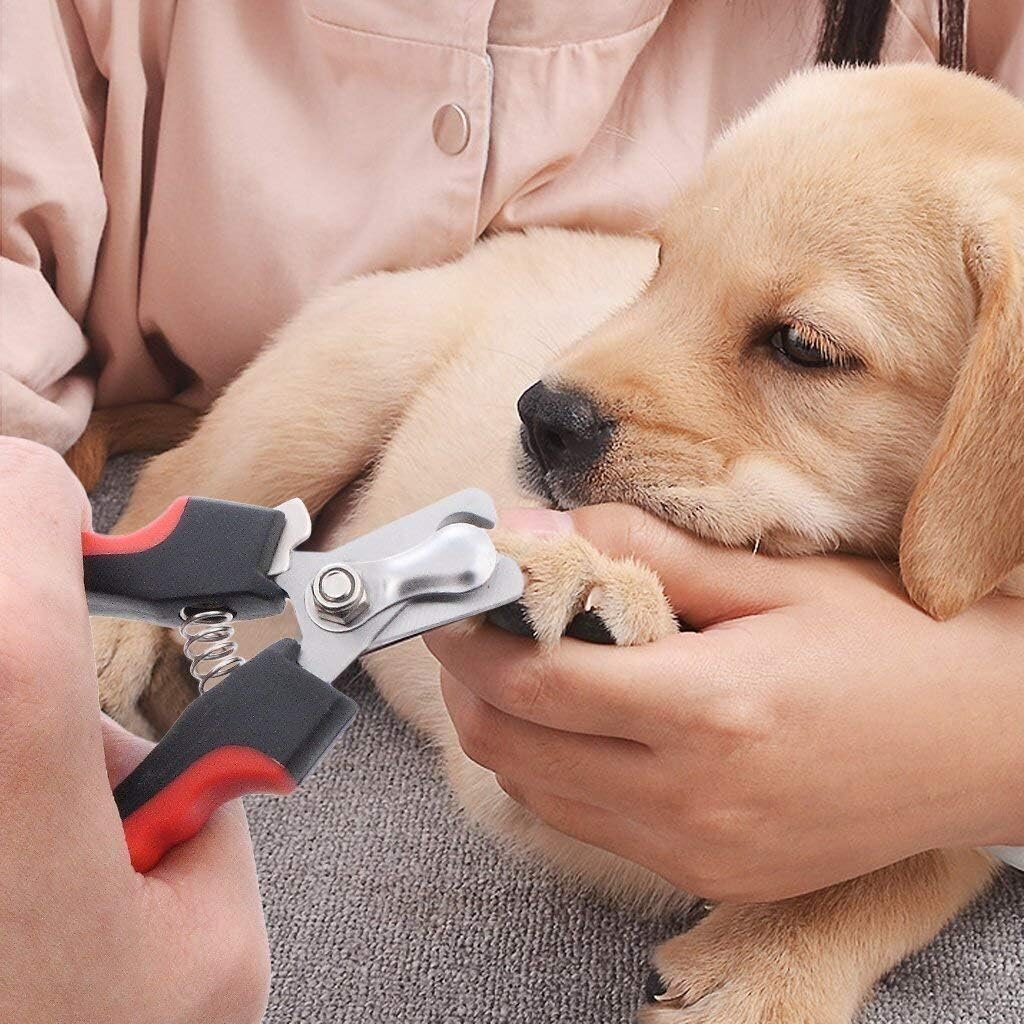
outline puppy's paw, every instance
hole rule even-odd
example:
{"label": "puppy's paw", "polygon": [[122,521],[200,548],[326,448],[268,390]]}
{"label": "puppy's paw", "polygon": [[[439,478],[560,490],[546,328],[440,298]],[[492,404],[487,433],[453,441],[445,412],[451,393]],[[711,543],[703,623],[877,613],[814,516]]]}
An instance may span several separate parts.
{"label": "puppy's paw", "polygon": [[847,978],[832,965],[824,948],[818,957],[795,920],[787,924],[784,914],[775,916],[771,904],[747,907],[720,906],[687,932],[660,945],[653,956],[655,968],[646,987],[646,1004],[638,1015],[638,1024],[851,1024],[858,1000],[853,997]]}
{"label": "puppy's paw", "polygon": [[187,675],[187,665],[173,631],[139,621],[95,618],[91,620],[101,708],[124,727],[145,738],[155,739],[162,735],[197,691]]}
{"label": "puppy's paw", "polygon": [[539,641],[545,644],[554,644],[580,615],[596,618],[612,642],[621,645],[637,645],[653,641],[677,632],[679,627],[656,573],[631,559],[614,559],[600,553],[584,539],[576,536],[542,537],[496,530],[495,542],[498,549],[518,561],[524,573],[525,589],[521,603],[528,624]]}

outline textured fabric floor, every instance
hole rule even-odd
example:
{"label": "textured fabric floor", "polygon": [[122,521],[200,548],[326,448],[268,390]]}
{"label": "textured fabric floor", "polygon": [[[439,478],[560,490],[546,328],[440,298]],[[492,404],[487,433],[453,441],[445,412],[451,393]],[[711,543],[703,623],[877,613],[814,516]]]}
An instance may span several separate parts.
{"label": "textured fabric floor", "polygon": [[[302,789],[288,799],[256,798],[247,802],[273,950],[274,983],[266,1024],[459,1024],[628,1024],[643,980],[645,949],[671,928],[671,922],[642,920],[593,896],[573,891],[540,869],[513,860],[465,822],[450,799],[434,755],[388,711],[364,678],[345,684],[362,708],[361,717]],[[994,890],[885,981],[859,1024],[1021,1024],[1024,1020],[1024,874],[1006,873]],[[132,480],[132,462],[116,461],[94,501],[97,529],[109,526]]]}

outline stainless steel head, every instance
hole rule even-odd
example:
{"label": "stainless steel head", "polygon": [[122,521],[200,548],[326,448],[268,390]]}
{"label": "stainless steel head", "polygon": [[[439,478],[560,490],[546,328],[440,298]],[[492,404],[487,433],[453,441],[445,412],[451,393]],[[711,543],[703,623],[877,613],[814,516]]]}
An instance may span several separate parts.
{"label": "stainless steel head", "polygon": [[[331,552],[292,552],[290,567],[276,578],[291,599],[302,634],[300,665],[324,679],[333,680],[359,655],[519,599],[522,593],[522,574],[514,561],[497,553],[487,531],[495,522],[494,504],[485,492],[470,488],[384,526]],[[352,600],[361,590],[365,600]]]}

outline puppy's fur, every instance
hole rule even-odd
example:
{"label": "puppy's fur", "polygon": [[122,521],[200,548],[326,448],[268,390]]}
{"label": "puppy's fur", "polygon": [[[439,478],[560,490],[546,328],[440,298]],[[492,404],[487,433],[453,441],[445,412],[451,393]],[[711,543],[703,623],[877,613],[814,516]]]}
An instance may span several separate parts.
{"label": "puppy's fur", "polygon": [[[546,229],[494,237],[457,262],[433,269],[367,277],[329,291],[304,309],[224,394],[189,441],[146,466],[119,530],[138,528],[184,492],[272,505],[299,494],[319,517],[319,546],[333,545],[464,486],[482,486],[503,506],[541,501],[518,484],[516,397],[537,378],[586,394],[616,426],[607,453],[584,472],[532,471],[538,489],[558,505],[618,500],[640,506],[707,538],[777,554],[840,550],[898,560],[909,596],[935,617],[949,617],[999,586],[1020,589],[1024,556],[1024,107],[982,80],[935,69],[909,67],[808,73],[792,79],[718,141],[700,178],[679,197],[652,241]],[[695,1024],[826,1024],[849,1021],[877,977],[930,938],[990,877],[993,865],[979,852],[933,852],[818,893],[772,905],[722,907],[654,954],[668,991],[643,1019]],[[476,819],[590,883],[665,905],[687,899],[650,873],[554,832],[505,797],[490,775],[463,755],[440,698],[436,667],[417,641],[368,658],[375,680],[394,708],[442,747],[454,789]],[[675,628],[655,577],[596,554],[578,540],[541,541],[508,541],[532,581],[526,599],[539,633],[552,637],[596,587],[601,612],[619,643],[643,642]],[[144,730],[139,697],[180,692],[180,660],[165,632],[135,623],[105,622],[97,633],[103,702],[118,718]],[[790,325],[834,357],[835,365],[811,370],[785,362],[767,341],[777,325]]]}

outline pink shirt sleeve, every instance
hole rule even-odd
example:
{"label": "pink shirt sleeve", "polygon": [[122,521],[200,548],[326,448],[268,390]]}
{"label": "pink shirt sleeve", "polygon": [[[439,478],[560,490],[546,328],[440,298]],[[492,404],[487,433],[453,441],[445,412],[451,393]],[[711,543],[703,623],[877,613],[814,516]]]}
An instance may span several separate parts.
{"label": "pink shirt sleeve", "polygon": [[73,12],[63,21],[50,4],[2,0],[0,19],[0,111],[2,115],[2,210],[0,214],[0,433],[29,436],[62,450],[79,435],[91,408],[94,387],[91,377],[74,369],[89,349],[81,328],[93,288],[94,270],[107,211],[95,145],[102,128],[103,84],[91,60]]}

